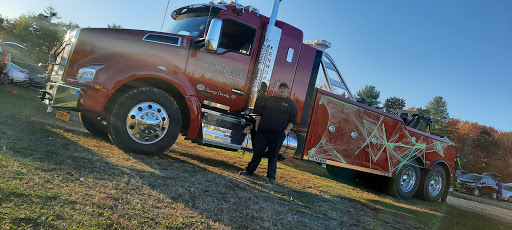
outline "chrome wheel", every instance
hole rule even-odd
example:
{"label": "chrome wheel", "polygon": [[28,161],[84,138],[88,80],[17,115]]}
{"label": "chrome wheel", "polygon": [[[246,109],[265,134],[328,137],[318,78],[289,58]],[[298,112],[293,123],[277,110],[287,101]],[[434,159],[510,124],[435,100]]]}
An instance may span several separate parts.
{"label": "chrome wheel", "polygon": [[440,192],[442,190],[443,184],[442,177],[440,173],[436,173],[431,177],[429,185],[429,192],[431,196],[437,196]]}
{"label": "chrome wheel", "polygon": [[477,189],[476,187],[473,191],[473,195],[475,196],[479,196],[480,195],[478,187]]}
{"label": "chrome wheel", "polygon": [[416,183],[416,174],[414,169],[410,167],[407,167],[403,172],[401,176],[400,185],[400,187],[403,192],[410,192]]}
{"label": "chrome wheel", "polygon": [[167,131],[169,124],[168,115],[164,108],[160,105],[156,103],[152,102],[143,102],[133,107],[128,114],[126,121],[126,127],[131,138],[137,142],[143,144],[151,144],[156,142],[162,138]]}

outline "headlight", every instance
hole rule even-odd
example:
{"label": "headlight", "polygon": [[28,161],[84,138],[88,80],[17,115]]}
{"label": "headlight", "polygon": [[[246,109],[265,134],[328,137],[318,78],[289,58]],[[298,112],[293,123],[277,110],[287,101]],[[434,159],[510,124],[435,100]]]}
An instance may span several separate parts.
{"label": "headlight", "polygon": [[87,66],[80,69],[77,74],[77,80],[81,81],[82,82],[89,82],[93,81],[95,75],[97,71],[98,70],[104,66],[105,65],[89,65],[91,66]]}

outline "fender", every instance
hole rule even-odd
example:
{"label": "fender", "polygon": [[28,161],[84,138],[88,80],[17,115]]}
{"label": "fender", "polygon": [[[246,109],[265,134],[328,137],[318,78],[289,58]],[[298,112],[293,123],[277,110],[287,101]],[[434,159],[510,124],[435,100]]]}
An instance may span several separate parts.
{"label": "fender", "polygon": [[[97,74],[92,84],[102,86],[103,89],[92,88],[90,84],[84,89],[85,93],[81,94],[80,104],[80,108],[95,111],[103,111],[106,107],[110,100],[122,87],[135,81],[139,81],[143,79],[148,79],[148,83],[150,81],[159,80],[167,82],[170,86],[174,87],[178,92],[172,92],[180,95],[184,100],[182,105],[188,107],[188,117],[189,123],[185,126],[189,128],[183,133],[186,133],[186,139],[195,139],[199,133],[201,118],[201,106],[195,95],[195,90],[188,81],[181,68],[174,66],[170,68],[157,68],[156,64],[151,64],[146,60],[131,58],[119,59],[112,62],[107,63]],[[165,71],[170,69],[175,71]]]}
{"label": "fender", "polygon": [[453,175],[452,169],[449,166],[447,162],[442,159],[438,159],[440,160],[437,160],[430,164],[430,167],[429,165],[428,169],[432,169],[435,165],[441,164],[445,166],[447,169],[448,167],[449,175],[446,175],[451,177],[449,178],[450,180]]}
{"label": "fender", "polygon": [[413,152],[411,152],[402,156],[398,162],[394,167],[391,174],[391,177],[393,177],[396,170],[400,168],[407,160],[411,160],[411,159],[415,160],[419,158],[420,160],[421,158],[421,162],[418,162],[420,168],[424,168],[425,166],[425,162],[423,158],[418,154]]}
{"label": "fender", "polygon": [[[132,81],[144,78],[150,78],[162,80],[168,83],[178,90],[182,97],[195,96],[195,91],[189,82],[186,76],[183,75],[184,70],[180,67],[174,66],[167,68],[166,66],[167,71],[157,68],[157,65],[147,60],[135,58],[123,58],[105,64],[105,66],[98,71],[94,81],[86,85],[85,93],[81,95],[83,98],[80,102],[81,108],[96,111],[102,111],[111,96],[123,86]],[[101,86],[104,89],[96,89],[93,85]]]}

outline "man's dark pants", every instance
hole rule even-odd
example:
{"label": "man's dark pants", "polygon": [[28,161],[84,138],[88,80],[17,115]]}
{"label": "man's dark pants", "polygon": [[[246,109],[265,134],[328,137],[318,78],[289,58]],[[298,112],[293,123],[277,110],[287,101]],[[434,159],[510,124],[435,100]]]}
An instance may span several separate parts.
{"label": "man's dark pants", "polygon": [[286,137],[285,132],[279,133],[269,133],[258,131],[256,134],[255,143],[253,143],[253,149],[254,153],[252,159],[247,166],[246,171],[251,175],[255,172],[263,157],[268,146],[268,163],[267,178],[276,180],[275,179],[277,167],[277,162],[278,154]]}

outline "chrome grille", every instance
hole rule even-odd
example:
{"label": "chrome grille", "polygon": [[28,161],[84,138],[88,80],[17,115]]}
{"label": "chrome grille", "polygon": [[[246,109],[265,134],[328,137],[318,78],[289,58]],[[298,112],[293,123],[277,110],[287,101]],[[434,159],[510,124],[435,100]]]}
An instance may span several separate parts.
{"label": "chrome grille", "polygon": [[51,76],[51,80],[55,82],[59,82],[63,81],[63,77],[64,77],[69,59],[73,51],[77,41],[80,30],[78,29],[72,29],[67,32],[65,37],[58,47],[53,50],[51,56],[50,54],[50,59],[54,59],[52,57],[56,60],[49,60],[52,64]]}

